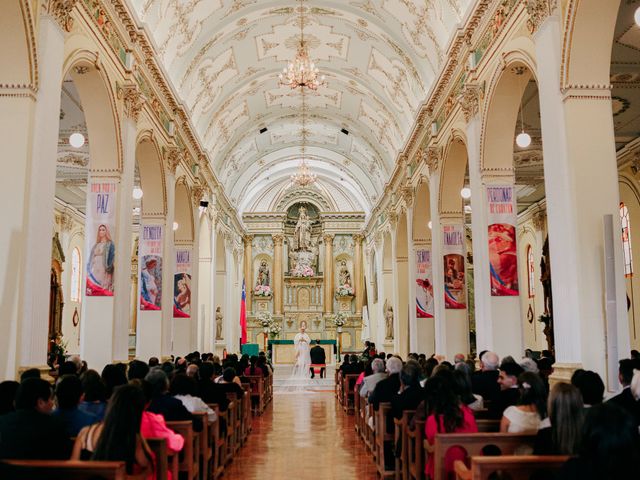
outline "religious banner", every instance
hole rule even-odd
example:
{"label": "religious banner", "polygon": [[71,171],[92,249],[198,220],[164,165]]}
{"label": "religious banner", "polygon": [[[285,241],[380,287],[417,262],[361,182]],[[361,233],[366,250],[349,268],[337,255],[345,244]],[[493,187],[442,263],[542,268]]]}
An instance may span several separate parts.
{"label": "religious banner", "polygon": [[163,245],[163,225],[143,225],[141,235],[139,242],[140,272],[140,310],[161,310],[162,298],[162,275],[163,261],[162,257]]}
{"label": "religious banner", "polygon": [[173,318],[190,318],[191,298],[191,250],[176,250],[174,277],[174,295]]}
{"label": "religious banner", "polygon": [[417,318],[434,318],[434,301],[433,297],[432,268],[431,250],[425,249],[418,249],[416,252],[416,310]]}
{"label": "religious banner", "polygon": [[460,224],[455,225],[443,225],[444,282],[445,296],[445,308],[450,309],[466,309],[465,263],[464,262],[464,227]]}
{"label": "religious banner", "polygon": [[488,213],[488,239],[491,291],[491,296],[519,296],[516,241],[516,215],[514,189],[513,185],[492,185],[487,187]]}
{"label": "religious banner", "polygon": [[87,210],[86,214],[88,259],[86,267],[86,296],[114,296],[114,283],[115,244],[113,240],[115,233],[116,192],[117,188],[116,183],[96,182],[89,185]]}

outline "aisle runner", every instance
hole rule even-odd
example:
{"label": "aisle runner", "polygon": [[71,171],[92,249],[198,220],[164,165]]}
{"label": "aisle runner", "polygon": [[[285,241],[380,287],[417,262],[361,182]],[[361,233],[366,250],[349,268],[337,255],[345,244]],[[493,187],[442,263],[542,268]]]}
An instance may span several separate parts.
{"label": "aisle runner", "polygon": [[274,370],[274,377],[273,381],[274,389],[274,394],[307,393],[334,392],[334,379],[335,371],[334,367],[327,367],[326,377],[321,380],[317,374],[314,379],[309,378],[305,379],[295,378],[291,378],[293,366],[276,366]]}

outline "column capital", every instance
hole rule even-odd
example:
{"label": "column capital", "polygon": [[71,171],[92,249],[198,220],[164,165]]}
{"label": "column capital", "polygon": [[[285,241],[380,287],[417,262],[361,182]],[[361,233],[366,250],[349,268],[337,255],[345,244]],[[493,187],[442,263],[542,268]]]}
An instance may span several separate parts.
{"label": "column capital", "polygon": [[357,244],[355,245],[362,244],[363,241],[365,237],[362,233],[356,233],[355,235],[354,233],[352,237],[354,241]]}
{"label": "column capital", "polygon": [[482,94],[481,88],[479,85],[471,84],[464,84],[462,91],[458,98],[458,102],[462,110],[466,123],[470,122],[472,118],[479,114],[481,94]]}
{"label": "column capital", "polygon": [[123,99],[125,115],[136,123],[138,121],[139,115],[144,105],[144,97],[138,86],[134,84],[126,84],[119,91],[119,97]]}
{"label": "column capital", "polygon": [[44,5],[48,13],[56,20],[63,30],[70,32],[73,26],[73,19],[71,16],[71,12],[75,6],[78,0],[47,0]]}
{"label": "column capital", "polygon": [[406,185],[400,188],[400,195],[404,202],[407,209],[412,207],[413,206],[414,196],[414,192],[413,188],[410,185]]}
{"label": "column capital", "polygon": [[324,233],[322,238],[325,244],[332,244],[333,241],[335,237],[335,234]]}
{"label": "column capital", "polygon": [[193,204],[196,208],[199,207],[201,199],[209,195],[209,188],[206,184],[202,184],[198,182],[193,186],[191,190],[192,200]]}
{"label": "column capital", "polygon": [[245,244],[245,246],[249,246],[252,245],[252,242],[254,238],[254,235],[252,234],[248,234],[243,236],[243,240]]}
{"label": "column capital", "polygon": [[442,155],[442,148],[438,146],[432,146],[427,148],[426,155],[426,159],[425,159],[430,175],[434,175],[438,170]]}
{"label": "column capital", "polygon": [[558,5],[558,0],[526,0],[525,5],[529,18],[527,22],[527,26],[531,34],[535,34],[544,21],[551,15]]}
{"label": "column capital", "polygon": [[274,244],[274,246],[283,246],[284,236],[283,234],[275,234],[271,236]]}
{"label": "column capital", "polygon": [[166,150],[165,155],[165,159],[167,170],[173,175],[175,175],[178,166],[184,157],[183,152],[180,148],[176,147],[171,147]]}

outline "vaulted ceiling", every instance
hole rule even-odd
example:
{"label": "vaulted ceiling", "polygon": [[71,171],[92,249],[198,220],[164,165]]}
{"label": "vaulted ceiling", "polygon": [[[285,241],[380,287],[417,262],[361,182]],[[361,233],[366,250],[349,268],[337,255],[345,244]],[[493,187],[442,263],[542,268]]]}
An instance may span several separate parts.
{"label": "vaulted ceiling", "polygon": [[300,93],[278,85],[278,74],[295,55],[300,35],[300,8],[304,14],[304,36],[312,59],[327,78],[328,85],[307,96],[308,163],[318,178],[315,188],[336,203],[339,210],[361,210],[367,213],[372,209],[393,169],[395,158],[406,142],[418,111],[439,71],[452,32],[464,16],[471,0],[211,0],[129,0],[141,22],[152,37],[162,65],[187,109],[202,143],[208,151],[214,171],[240,212],[265,210],[292,187],[289,178],[298,166],[302,137]]}

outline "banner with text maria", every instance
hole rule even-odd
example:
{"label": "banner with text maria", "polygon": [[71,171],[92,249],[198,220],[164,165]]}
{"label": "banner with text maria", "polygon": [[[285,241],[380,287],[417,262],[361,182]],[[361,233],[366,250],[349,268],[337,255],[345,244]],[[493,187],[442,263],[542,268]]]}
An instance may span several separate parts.
{"label": "banner with text maria", "polygon": [[464,249],[464,226],[461,224],[443,225],[443,245],[445,304],[445,308],[450,309],[466,309],[466,291],[465,272]]}
{"label": "banner with text maria", "polygon": [[191,281],[192,277],[191,250],[177,250],[175,254],[174,287],[173,318],[190,318],[191,300]]}
{"label": "banner with text maria", "polygon": [[516,220],[515,190],[513,185],[491,185],[486,187],[487,191],[488,210],[488,242],[490,269],[491,296],[519,296],[516,238]]}

